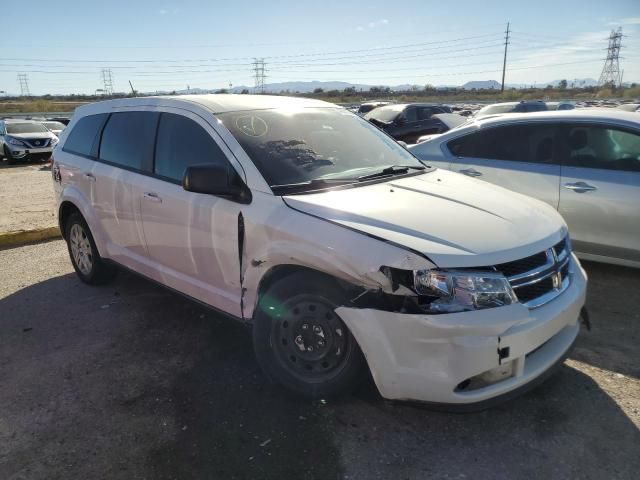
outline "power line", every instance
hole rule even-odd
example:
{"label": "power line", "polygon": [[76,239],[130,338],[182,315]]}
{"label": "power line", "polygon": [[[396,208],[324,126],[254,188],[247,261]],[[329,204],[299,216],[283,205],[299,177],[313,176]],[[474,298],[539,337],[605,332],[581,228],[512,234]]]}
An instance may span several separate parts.
{"label": "power line", "polygon": [[114,92],[112,72],[110,68],[103,68],[101,72],[102,74],[103,86],[104,84],[103,90],[103,94],[108,96],[112,96]]}
{"label": "power line", "polygon": [[616,30],[612,30],[609,39],[606,59],[598,83],[602,86],[606,85],[621,86],[621,75],[619,65],[619,54],[622,47],[621,43],[622,37],[622,27],[620,27]]}
{"label": "power line", "polygon": [[507,54],[507,50],[509,43],[509,36],[510,32],[509,27],[510,29],[510,24],[508,21],[504,45],[504,56],[502,73],[501,92],[504,92],[505,76],[506,68]]}
{"label": "power line", "polygon": [[20,85],[21,95],[22,96],[30,96],[29,86],[28,81],[28,75],[25,73],[18,73],[17,77]]}
{"label": "power line", "polygon": [[255,81],[255,90],[261,93],[264,93],[264,81],[266,77],[265,72],[265,63],[264,58],[259,59],[255,57],[253,64],[254,75]]}

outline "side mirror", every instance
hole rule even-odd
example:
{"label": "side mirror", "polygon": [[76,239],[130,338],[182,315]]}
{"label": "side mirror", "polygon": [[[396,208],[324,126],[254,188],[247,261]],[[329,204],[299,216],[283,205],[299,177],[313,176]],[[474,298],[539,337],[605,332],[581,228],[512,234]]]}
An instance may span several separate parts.
{"label": "side mirror", "polygon": [[251,202],[251,193],[238,174],[230,165],[195,165],[186,168],[182,183],[184,190],[196,193],[200,193],[214,195],[224,197],[234,201],[247,204]]}
{"label": "side mirror", "polygon": [[398,116],[395,121],[396,124],[398,125],[402,125],[407,123],[407,121],[406,117],[402,116]]}

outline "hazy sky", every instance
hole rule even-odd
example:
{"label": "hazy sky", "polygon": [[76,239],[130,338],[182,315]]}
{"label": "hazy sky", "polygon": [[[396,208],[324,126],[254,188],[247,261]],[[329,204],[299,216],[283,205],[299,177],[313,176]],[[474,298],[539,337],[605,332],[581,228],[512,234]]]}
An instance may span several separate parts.
{"label": "hazy sky", "polygon": [[607,38],[612,28],[623,27],[623,58],[624,80],[640,82],[640,2],[636,0],[612,0],[600,3],[592,0],[482,1],[373,0],[359,1],[278,1],[230,0],[226,2],[189,0],[177,2],[139,0],[98,2],[58,0],[54,2],[22,0],[14,5],[11,21],[3,21],[0,55],[0,90],[19,94],[18,73],[27,73],[31,93],[92,93],[102,86],[101,69],[110,67],[116,92],[129,90],[129,79],[139,91],[183,89],[187,87],[216,88],[253,84],[251,65],[253,57],[265,57],[268,83],[295,80],[337,80],[369,84],[461,84],[470,80],[500,80],[505,25],[509,21],[513,30],[508,59],[507,83],[545,83],[556,79],[599,78],[606,52]]}

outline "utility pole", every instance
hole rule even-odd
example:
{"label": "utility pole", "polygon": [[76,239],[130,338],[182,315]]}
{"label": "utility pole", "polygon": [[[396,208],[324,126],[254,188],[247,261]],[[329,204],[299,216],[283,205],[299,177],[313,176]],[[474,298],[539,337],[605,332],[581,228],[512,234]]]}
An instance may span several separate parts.
{"label": "utility pole", "polygon": [[622,36],[622,27],[620,27],[616,30],[612,30],[609,39],[607,51],[607,55],[599,81],[600,86],[610,85],[614,86],[620,86],[622,80],[619,65],[619,54],[622,47],[621,42]]}
{"label": "utility pole", "polygon": [[252,63],[253,67],[255,83],[255,90],[263,94],[264,92],[264,81],[266,77],[265,72],[265,65],[264,58],[259,59],[254,57],[254,62]]}
{"label": "utility pole", "polygon": [[510,36],[510,24],[508,21],[506,31],[504,47],[504,56],[502,74],[501,93],[503,93],[504,92],[505,80],[506,64],[507,58],[507,52]]}
{"label": "utility pole", "polygon": [[113,87],[113,83],[112,70],[108,68],[103,68],[102,71],[103,89],[104,95],[111,96],[113,95],[114,91]]}
{"label": "utility pole", "polygon": [[136,94],[136,92],[134,88],[133,87],[131,80],[128,81],[133,95],[135,96]]}
{"label": "utility pole", "polygon": [[30,93],[28,81],[28,75],[25,73],[19,73],[17,76],[20,86],[21,92],[21,96],[25,96],[29,97]]}

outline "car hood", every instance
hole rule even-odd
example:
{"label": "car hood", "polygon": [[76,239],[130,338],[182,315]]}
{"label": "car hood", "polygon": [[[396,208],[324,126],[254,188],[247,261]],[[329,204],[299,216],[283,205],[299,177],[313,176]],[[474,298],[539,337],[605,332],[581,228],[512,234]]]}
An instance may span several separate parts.
{"label": "car hood", "polygon": [[548,248],[561,240],[566,233],[566,225],[557,212],[547,204],[491,184],[448,171],[438,169],[421,175],[393,179],[386,182],[346,189],[283,197],[286,204],[295,210],[321,218],[421,253],[440,267],[469,267],[491,265],[523,258]]}
{"label": "car hood", "polygon": [[34,132],[32,133],[14,133],[16,134],[8,133],[7,136],[8,136],[20,139],[46,139],[55,137],[54,133],[48,132]]}

